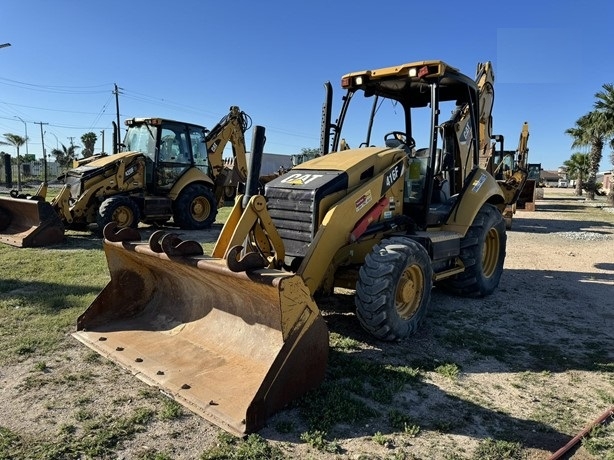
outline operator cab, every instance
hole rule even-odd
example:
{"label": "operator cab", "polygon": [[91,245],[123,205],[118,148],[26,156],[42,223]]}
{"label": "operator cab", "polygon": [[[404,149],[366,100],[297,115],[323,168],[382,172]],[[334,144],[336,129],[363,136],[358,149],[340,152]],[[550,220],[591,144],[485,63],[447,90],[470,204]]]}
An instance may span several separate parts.
{"label": "operator cab", "polygon": [[[451,211],[455,196],[463,190],[470,171],[477,163],[479,149],[477,113],[478,91],[476,82],[442,61],[424,61],[371,71],[356,72],[342,76],[341,85],[346,91],[339,117],[333,125],[331,121],[332,89],[330,82],[326,84],[327,92],[322,126],[321,149],[323,154],[341,150],[341,141],[362,147],[378,145],[405,150],[408,157],[404,188],[404,214],[410,216],[422,228],[442,223]],[[390,126],[399,127],[397,131],[391,131]],[[448,117],[439,116],[448,113]]]}
{"label": "operator cab", "polygon": [[210,175],[210,167],[207,154],[205,141],[206,131],[204,127],[175,121],[156,118],[135,118],[126,120],[127,130],[124,142],[126,151],[137,151],[143,153],[146,158],[146,182],[149,193],[168,192],[180,177],[190,168],[195,166],[205,174]]}

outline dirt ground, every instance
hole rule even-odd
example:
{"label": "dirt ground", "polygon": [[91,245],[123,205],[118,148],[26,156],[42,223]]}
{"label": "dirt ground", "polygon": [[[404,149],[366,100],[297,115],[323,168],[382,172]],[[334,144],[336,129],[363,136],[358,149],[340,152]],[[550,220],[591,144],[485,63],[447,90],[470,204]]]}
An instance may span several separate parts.
{"label": "dirt ground", "polygon": [[[259,434],[282,449],[288,458],[345,458],[470,459],[478,445],[487,438],[521,440],[524,459],[546,459],[589,423],[614,404],[614,214],[610,210],[586,203],[568,190],[546,189],[544,200],[537,201],[535,212],[518,210],[508,234],[505,270],[498,291],[484,300],[452,297],[434,288],[431,309],[423,328],[407,343],[387,344],[371,340],[357,330],[354,316],[335,309],[324,313],[331,332],[346,334],[366,344],[360,352],[365,359],[415,362],[429,360],[458,364],[459,378],[450,379],[431,369],[425,372],[424,386],[402,390],[395,397],[395,407],[408,413],[422,428],[419,433],[409,434],[392,430],[385,415],[363,425],[347,424],[329,435],[341,446],[337,453],[320,452],[300,440],[300,434],[307,429],[297,418],[296,408],[282,411]],[[0,370],[0,424],[36,443],[54,439],[60,427],[74,422],[79,400],[100,412],[120,412],[142,398],[148,387],[128,373],[103,361],[88,360],[89,352],[67,334],[65,351],[57,356],[32,359]],[[145,458],[145,452],[164,452],[169,458],[193,459],[216,444],[220,430],[187,410],[182,418],[154,421],[115,450],[118,458]],[[43,382],[33,382],[33,367],[43,358],[49,367]],[[577,460],[599,459],[581,447],[568,457]],[[296,429],[289,433],[279,433],[280,422],[294,420]],[[387,442],[377,442],[376,432],[385,437]]]}

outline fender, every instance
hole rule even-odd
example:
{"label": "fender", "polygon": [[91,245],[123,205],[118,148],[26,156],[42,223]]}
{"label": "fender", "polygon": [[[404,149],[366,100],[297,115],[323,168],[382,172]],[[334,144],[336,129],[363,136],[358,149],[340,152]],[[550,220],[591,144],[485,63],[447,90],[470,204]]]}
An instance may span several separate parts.
{"label": "fender", "polygon": [[457,232],[464,236],[471,225],[481,207],[487,202],[495,205],[502,213],[505,206],[504,196],[498,183],[484,168],[476,167],[469,176],[462,191],[459,195],[455,203],[448,219],[442,227],[442,230]]}
{"label": "fender", "polygon": [[212,189],[214,188],[214,182],[208,175],[204,173],[199,169],[195,167],[191,167],[176,181],[168,195],[171,200],[176,200],[180,193],[186,186],[196,182],[201,182],[205,184]]}

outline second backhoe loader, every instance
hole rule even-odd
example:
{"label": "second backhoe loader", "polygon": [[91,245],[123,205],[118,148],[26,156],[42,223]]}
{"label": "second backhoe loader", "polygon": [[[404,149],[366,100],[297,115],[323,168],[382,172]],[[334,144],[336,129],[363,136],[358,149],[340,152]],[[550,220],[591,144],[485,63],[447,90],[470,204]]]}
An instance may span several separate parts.
{"label": "second backhoe loader", "polygon": [[503,214],[507,229],[511,229],[513,218],[517,208],[534,210],[534,200],[535,182],[531,174],[534,169],[533,165],[528,164],[528,151],[529,127],[526,121],[522,127],[516,151],[504,150],[504,137],[500,135],[493,136],[494,142],[488,152],[480,157],[480,163],[498,182],[505,197],[506,207]]}
{"label": "second backhoe loader", "polygon": [[[132,118],[126,120],[127,129],[122,151],[112,155],[100,155],[86,159],[65,174],[65,185],[50,203],[45,202],[46,187],[42,187],[35,196],[27,197],[13,196],[0,199],[0,241],[19,247],[44,246],[62,241],[65,228],[82,230],[91,226],[102,230],[107,223],[114,222],[121,227],[137,227],[139,223],[165,224],[172,219],[174,225],[183,229],[208,229],[214,222],[228,182],[245,182],[247,171],[244,132],[251,126],[249,116],[233,105],[229,112],[210,130],[195,124],[159,118]],[[234,161],[232,169],[225,166],[222,153],[229,142],[232,146]]]}
{"label": "second backhoe loader", "polygon": [[[491,139],[491,115],[494,77],[490,63],[479,64],[475,80],[441,61],[422,61],[343,75],[341,85],[346,91],[337,120],[331,120],[332,88],[327,82],[322,124],[321,156],[300,164],[266,184],[263,195],[254,186],[258,164],[250,164],[246,193],[238,197],[210,255],[205,255],[200,243],[157,231],[145,242],[135,230],[105,227],[104,247],[112,280],[78,320],[76,338],[217,425],[239,436],[261,429],[269,415],[316,386],[324,379],[328,352],[328,332],[316,300],[340,287],[353,289],[358,323],[377,339],[393,341],[411,337],[425,318],[434,284],[459,295],[486,296],[498,288],[506,251],[506,229],[502,214],[512,194],[479,164],[479,153]],[[255,134],[254,152],[263,151],[258,140],[265,136]],[[439,117],[448,108],[450,118]]]}

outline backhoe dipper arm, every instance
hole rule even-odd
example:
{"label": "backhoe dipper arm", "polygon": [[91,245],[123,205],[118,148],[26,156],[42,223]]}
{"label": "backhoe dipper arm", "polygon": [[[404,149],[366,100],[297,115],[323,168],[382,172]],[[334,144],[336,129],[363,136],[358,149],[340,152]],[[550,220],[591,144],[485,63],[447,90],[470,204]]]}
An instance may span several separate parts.
{"label": "backhoe dipper arm", "polygon": [[251,124],[251,120],[248,115],[243,112],[236,106],[231,106],[229,114],[222,118],[215,127],[208,132],[205,139],[207,151],[214,180],[224,169],[223,154],[226,144],[230,141],[233,149],[234,165],[234,170],[240,182],[245,182],[247,175],[247,168],[246,151],[244,134]]}
{"label": "backhoe dipper arm", "polygon": [[492,136],[492,112],[494,101],[494,74],[491,62],[487,62],[478,64],[475,81],[478,87],[479,101],[479,127],[480,151],[484,152],[489,149]]}
{"label": "backhoe dipper arm", "polygon": [[528,123],[524,122],[520,135],[519,142],[517,150],[518,158],[518,164],[520,168],[525,169],[527,168],[528,158],[528,146],[529,130]]}

